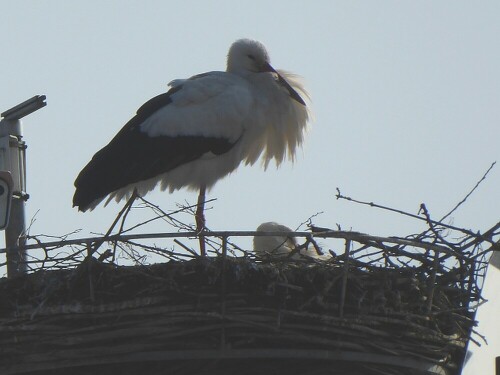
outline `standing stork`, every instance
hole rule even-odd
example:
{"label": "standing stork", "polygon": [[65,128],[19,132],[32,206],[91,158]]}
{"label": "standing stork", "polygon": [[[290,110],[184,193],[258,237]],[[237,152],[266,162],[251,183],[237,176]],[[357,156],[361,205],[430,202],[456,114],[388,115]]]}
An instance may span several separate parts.
{"label": "standing stork", "polygon": [[[262,156],[265,169],[273,158],[278,167],[287,157],[293,161],[297,147],[302,144],[310,112],[304,100],[308,96],[296,75],[275,69],[271,66],[269,56],[263,44],[255,40],[241,39],[232,44],[228,52],[226,72],[216,71],[199,74],[187,79],[177,79],[169,83],[170,90],[153,98],[140,107],[135,115],[104,148],[97,152],[76,178],[73,205],[81,211],[91,210],[107,197],[106,204],[113,199],[117,201],[129,197],[135,190],[141,197],[160,183],[160,188],[172,192],[183,187],[199,190],[197,211],[195,216],[197,232],[201,234],[205,227],[204,206],[206,189],[210,189],[218,180],[231,173],[243,162],[247,165],[252,165]],[[200,253],[205,256],[204,238],[200,235]]]}

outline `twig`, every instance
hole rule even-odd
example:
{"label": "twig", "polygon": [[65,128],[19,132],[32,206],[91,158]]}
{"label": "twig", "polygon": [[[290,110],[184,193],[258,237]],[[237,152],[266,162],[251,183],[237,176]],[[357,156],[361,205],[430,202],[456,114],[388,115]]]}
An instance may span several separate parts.
{"label": "twig", "polygon": [[500,236],[500,233],[497,233],[498,230],[500,230],[500,221],[497,223],[491,228],[482,234],[478,233],[471,241],[467,243],[462,246],[462,249],[466,249],[470,247],[478,244],[484,241],[485,241],[489,242],[492,246],[496,246],[495,244],[497,241],[492,237],[499,236]]}
{"label": "twig", "polygon": [[[125,210],[120,213],[121,219],[121,223],[118,232],[118,234],[122,234],[124,231],[124,227],[127,217],[131,210],[133,205],[133,203],[138,196],[139,198],[139,196],[136,189],[135,188],[130,199],[127,203],[125,207]],[[114,263],[115,258],[117,243],[118,242],[114,241],[112,255],[112,259]],[[108,233],[110,233],[109,230]]]}
{"label": "twig", "polygon": [[419,214],[421,211],[424,215],[426,221],[429,226],[429,228],[434,235],[436,239],[438,239],[443,243],[450,247],[452,249],[456,251],[457,250],[453,244],[449,242],[444,239],[436,228],[435,226],[435,222],[431,219],[430,214],[425,204],[423,202],[420,206]]}
{"label": "twig", "polygon": [[124,213],[128,211],[137,197],[137,191],[135,188],[132,194],[132,195],[125,205],[119,213],[108,230],[104,236],[102,236],[100,240],[95,242],[94,244],[94,248],[89,252],[88,257],[91,257],[104,242],[108,239],[109,239],[111,233],[118,222]]}
{"label": "twig", "polygon": [[192,255],[197,258],[199,255],[191,249],[185,245],[177,239],[174,239],[174,243],[175,243],[180,246],[187,251]]}
{"label": "twig", "polygon": [[221,278],[220,293],[221,315],[222,324],[221,335],[221,349],[225,349],[226,345],[226,307],[227,299],[226,295],[227,291],[226,284],[226,268],[227,246],[227,237],[222,237],[222,253]]}
{"label": "twig", "polygon": [[[336,197],[338,199],[342,199],[356,203],[389,211],[417,219],[419,220],[426,221],[426,218],[400,210],[377,204],[373,202],[369,202],[357,200],[350,197],[345,196],[341,194],[339,188],[336,188],[337,192]],[[431,223],[438,225],[467,234],[467,235],[475,237],[476,233],[466,229],[457,227],[451,225],[436,221],[432,220]]]}
{"label": "twig", "polygon": [[296,231],[298,231],[303,225],[307,225],[308,227],[312,226],[312,220],[313,218],[318,216],[324,213],[324,212],[320,211],[322,212],[318,212],[310,216],[304,221],[297,226],[295,230]]}
{"label": "twig", "polygon": [[339,311],[339,317],[342,318],[344,313],[345,298],[348,279],[349,267],[349,263],[350,253],[351,241],[346,239],[345,246],[344,261],[344,265],[342,279],[342,287],[340,296]]}
{"label": "twig", "polygon": [[481,183],[481,182],[485,180],[490,171],[492,170],[496,163],[496,161],[492,163],[488,169],[481,178],[467,195],[449,212],[440,219],[440,222],[442,222],[461,206],[469,197],[478,187]]}
{"label": "twig", "polygon": [[[193,208],[197,207],[197,204],[182,207],[178,210],[167,213],[158,206],[149,201],[142,197],[138,197],[145,205],[153,210],[158,216],[133,226],[123,231],[123,233],[129,232],[137,228],[145,225],[151,222],[161,219],[168,218],[171,222],[172,225],[180,229],[186,230],[186,229],[190,230],[191,228],[186,224],[175,218],[174,215],[188,211]],[[205,201],[208,203],[216,200],[215,198]]]}
{"label": "twig", "polygon": [[123,241],[128,243],[128,244],[154,253],[160,255],[169,259],[173,259],[180,260],[184,258],[195,258],[196,256],[193,257],[185,254],[180,254],[174,251],[160,248],[153,246],[148,245],[139,243],[131,240],[127,241]]}
{"label": "twig", "polygon": [[92,249],[90,245],[88,245],[87,250],[87,257],[88,261],[87,263],[88,271],[87,269],[89,284],[89,292],[90,300],[93,304],[95,302],[95,298],[93,281],[92,276]]}
{"label": "twig", "polygon": [[30,220],[30,222],[27,227],[25,231],[26,238],[28,238],[30,237],[29,234],[31,230],[32,227],[36,221],[36,217],[40,211],[39,208],[33,215]]}
{"label": "twig", "polygon": [[428,284],[429,289],[427,299],[427,314],[430,315],[432,311],[433,302],[436,285],[436,277],[439,264],[439,254],[438,252],[434,252],[434,264],[432,268],[431,279],[430,277],[429,286]]}

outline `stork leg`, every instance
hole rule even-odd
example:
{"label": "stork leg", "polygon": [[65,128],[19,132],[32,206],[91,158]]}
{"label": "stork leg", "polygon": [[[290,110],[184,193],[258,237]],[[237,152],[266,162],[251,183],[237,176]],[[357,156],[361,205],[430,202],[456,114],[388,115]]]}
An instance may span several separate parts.
{"label": "stork leg", "polygon": [[198,198],[196,214],[195,213],[196,226],[196,230],[198,234],[199,238],[200,250],[200,256],[206,256],[205,243],[205,239],[202,233],[205,229],[205,225],[206,223],[204,213],[205,195],[206,189],[203,185],[200,189]]}

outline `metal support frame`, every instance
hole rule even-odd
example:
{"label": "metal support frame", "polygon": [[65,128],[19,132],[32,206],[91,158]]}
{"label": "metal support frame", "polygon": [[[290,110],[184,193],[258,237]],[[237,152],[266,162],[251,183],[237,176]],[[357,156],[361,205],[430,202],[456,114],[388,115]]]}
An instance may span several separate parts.
{"label": "metal support frame", "polygon": [[6,255],[7,261],[7,275],[9,278],[26,273],[27,268],[26,263],[26,251],[24,247],[26,243],[26,235],[25,206],[28,195],[26,192],[26,162],[25,153],[26,145],[22,138],[22,128],[20,119],[47,105],[45,96],[38,95],[17,105],[6,111],[1,114],[2,119],[0,122],[0,136],[9,138],[8,146],[9,150],[6,154],[9,160],[4,161],[4,168],[8,168],[12,176],[14,183],[13,197],[11,204],[9,224],[5,230],[5,239],[7,251]]}

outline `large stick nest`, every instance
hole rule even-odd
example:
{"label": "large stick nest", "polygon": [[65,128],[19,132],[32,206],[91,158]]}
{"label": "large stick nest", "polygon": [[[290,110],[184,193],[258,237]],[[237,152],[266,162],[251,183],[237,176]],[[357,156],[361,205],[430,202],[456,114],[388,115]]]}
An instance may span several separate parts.
{"label": "large stick nest", "polygon": [[433,371],[457,369],[456,359],[462,356],[474,320],[465,307],[470,296],[460,285],[460,269],[452,269],[432,283],[426,270],[412,267],[389,268],[379,267],[363,268],[353,262],[346,264],[339,260],[306,262],[276,261],[264,264],[243,258],[219,257],[145,266],[118,267],[89,258],[76,269],[57,271],[42,271],[0,283],[1,348],[0,366],[3,374],[36,373],[56,374],[60,372],[103,374],[146,372],[150,374],[176,373],[227,374],[234,373],[313,374],[424,374],[424,369],[436,366]]}
{"label": "large stick nest", "polygon": [[[339,241],[342,245],[328,246],[329,259],[255,258],[253,254],[228,241],[229,237],[263,235],[255,232],[204,232],[210,257],[201,257],[177,239],[196,236],[185,224],[151,204],[156,218],[127,228],[124,222],[134,202],[131,198],[103,237],[45,242],[35,236],[29,237],[35,244],[25,246],[24,250],[31,250],[29,263],[33,273],[15,278],[0,280],[0,373],[13,374],[143,374],[301,374],[437,374],[458,375],[473,331],[475,310],[482,301],[480,294],[489,252],[499,248],[500,223],[481,234],[442,223],[460,204],[439,222],[432,220],[425,206],[420,206],[429,229],[419,234],[405,237],[382,237],[311,226],[311,233],[266,233],[268,235],[307,237],[306,248],[316,238]],[[165,220],[180,229],[175,233],[128,234],[132,230],[157,219]],[[140,264],[148,252],[168,259],[168,263],[119,267],[116,263],[120,252],[128,254],[130,260]],[[175,247],[147,243],[147,239],[174,239]],[[449,240],[445,234],[449,231],[458,235]],[[112,230],[122,220],[117,234]]]}

